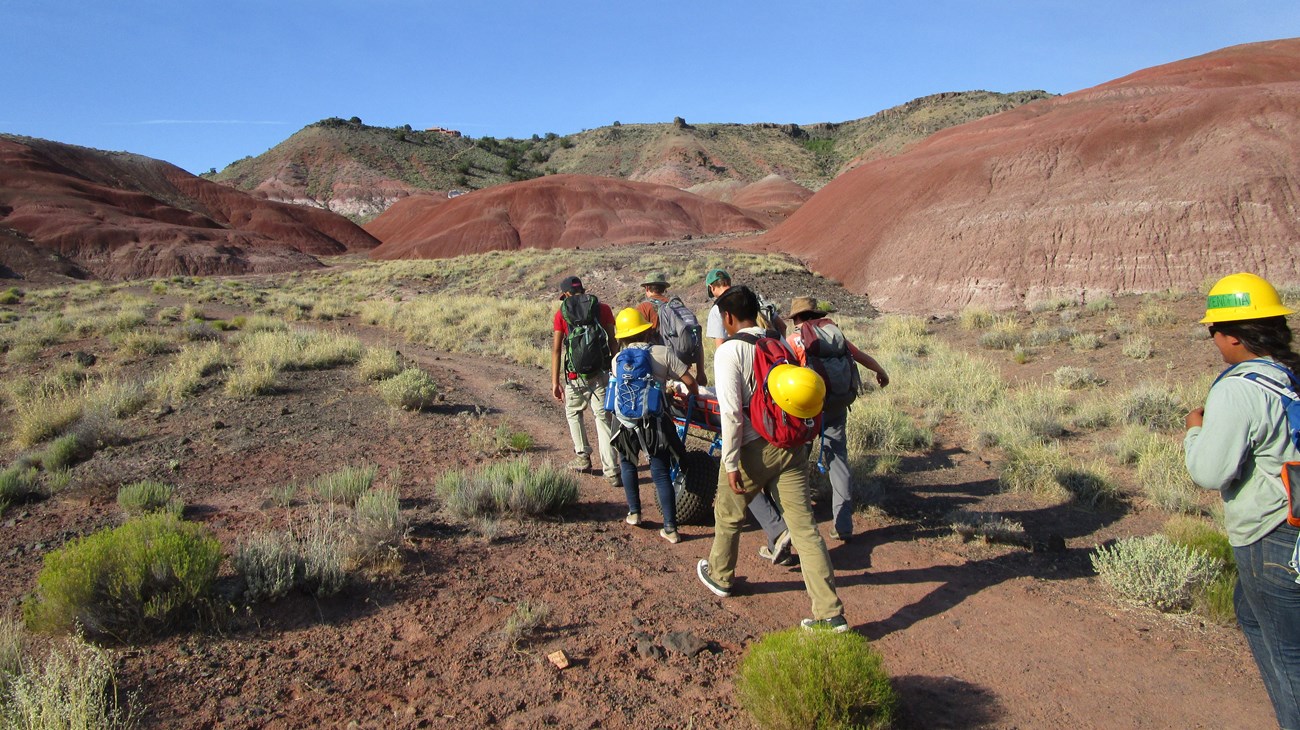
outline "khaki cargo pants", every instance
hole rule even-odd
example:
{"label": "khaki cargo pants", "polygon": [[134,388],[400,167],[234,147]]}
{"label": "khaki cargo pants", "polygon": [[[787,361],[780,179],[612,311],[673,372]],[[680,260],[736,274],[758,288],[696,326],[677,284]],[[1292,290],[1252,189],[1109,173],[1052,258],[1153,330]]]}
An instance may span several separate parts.
{"label": "khaki cargo pants", "polygon": [[814,520],[809,489],[807,470],[809,453],[807,445],[788,450],[777,448],[760,438],[741,447],[740,457],[743,485],[749,490],[743,495],[737,495],[730,488],[725,469],[720,469],[715,506],[715,535],[709,558],[709,574],[719,585],[730,588],[734,580],[741,526],[745,519],[745,508],[761,489],[766,489],[782,507],[794,548],[798,551],[805,587],[811,601],[813,619],[824,619],[842,615],[843,607],[835,589],[833,571],[827,549]]}

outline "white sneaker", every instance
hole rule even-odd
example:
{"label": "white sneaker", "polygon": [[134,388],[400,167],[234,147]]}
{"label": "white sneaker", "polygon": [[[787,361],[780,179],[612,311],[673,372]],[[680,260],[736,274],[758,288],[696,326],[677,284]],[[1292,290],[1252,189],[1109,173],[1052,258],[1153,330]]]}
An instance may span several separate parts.
{"label": "white sneaker", "polygon": [[635,526],[639,526],[641,522],[641,518],[639,512],[631,512],[626,515],[625,521],[628,525]]}
{"label": "white sneaker", "polygon": [[665,529],[660,529],[659,535],[672,544],[677,544],[680,542],[680,538],[678,534],[675,530],[669,531]]}
{"label": "white sneaker", "polygon": [[784,530],[775,541],[770,558],[771,562],[777,563],[789,557],[791,553],[792,538],[788,530]]}

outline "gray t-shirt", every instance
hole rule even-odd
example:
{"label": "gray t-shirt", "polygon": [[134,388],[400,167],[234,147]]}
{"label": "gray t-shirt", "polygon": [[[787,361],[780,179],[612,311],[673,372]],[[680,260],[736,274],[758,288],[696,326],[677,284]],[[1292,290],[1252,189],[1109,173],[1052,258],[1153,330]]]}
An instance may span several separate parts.
{"label": "gray t-shirt", "polygon": [[706,325],[705,336],[714,339],[727,339],[727,334],[723,325],[723,320],[720,310],[715,303],[711,308],[708,315]]}

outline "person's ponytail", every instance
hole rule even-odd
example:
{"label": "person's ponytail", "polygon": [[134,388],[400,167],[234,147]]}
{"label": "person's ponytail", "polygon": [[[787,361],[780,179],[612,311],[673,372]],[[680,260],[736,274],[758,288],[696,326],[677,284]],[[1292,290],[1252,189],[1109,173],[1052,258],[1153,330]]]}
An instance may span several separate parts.
{"label": "person's ponytail", "polygon": [[1215,329],[1226,334],[1238,338],[1250,353],[1261,356],[1270,356],[1291,370],[1296,376],[1300,378],[1300,356],[1292,350],[1292,332],[1284,315],[1260,319],[1232,321],[1217,324]]}

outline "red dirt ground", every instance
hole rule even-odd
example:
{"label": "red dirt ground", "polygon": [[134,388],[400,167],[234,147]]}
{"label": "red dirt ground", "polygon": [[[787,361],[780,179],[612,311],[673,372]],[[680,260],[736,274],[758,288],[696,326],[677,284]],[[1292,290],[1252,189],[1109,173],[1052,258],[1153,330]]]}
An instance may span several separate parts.
{"label": "red dirt ground", "polygon": [[[760,560],[757,533],[743,536],[737,596],[719,600],[697,583],[692,567],[709,550],[710,528],[682,527],[683,543],[671,546],[657,536],[651,488],[642,480],[650,524],[639,529],[624,525],[622,494],[595,475],[581,477],[581,503],[560,519],[506,524],[490,542],[442,513],[432,485],[445,470],[487,459],[470,447],[473,432],[503,423],[537,438],[533,457],[565,462],[570,453],[562,412],[547,394],[547,375],[539,370],[400,344],[401,353],[435,376],[447,393],[445,401],[424,414],[391,411],[349,370],[291,374],[279,394],[240,402],[209,389],[169,413],[147,410],[126,423],[127,441],[74,468],[74,487],[60,496],[7,511],[0,537],[0,592],[11,600],[31,589],[42,555],[76,535],[117,522],[116,485],[148,476],[177,484],[189,517],[206,525],[227,544],[261,526],[283,524],[287,511],[268,502],[268,489],[358,463],[378,464],[381,482],[395,468],[412,531],[400,573],[322,601],[300,595],[234,612],[214,628],[187,631],[119,651],[122,685],[137,689],[145,728],[755,727],[735,699],[734,672],[749,643],[768,632],[794,626],[809,608],[798,573]],[[903,699],[902,728],[1239,728],[1272,726],[1272,714],[1255,667],[1237,630],[1120,607],[1089,574],[1087,554],[1096,542],[1157,529],[1165,514],[1135,506],[1110,511],[1051,506],[996,491],[996,469],[943,431],[930,456],[908,458],[881,511],[857,515],[858,539],[831,547],[837,582],[853,629],[874,641]],[[959,543],[946,536],[941,516],[956,508],[996,511],[1022,522],[1036,539],[1060,534],[1067,549],[1056,552]],[[551,619],[533,640],[512,648],[500,634],[515,605],[522,600],[547,602]],[[708,644],[700,655],[641,656],[637,640],[688,631]],[[339,326],[377,344],[391,342],[388,335],[345,322]],[[559,672],[544,657],[561,648],[574,664]],[[102,342],[62,344],[49,353],[101,348]]]}

